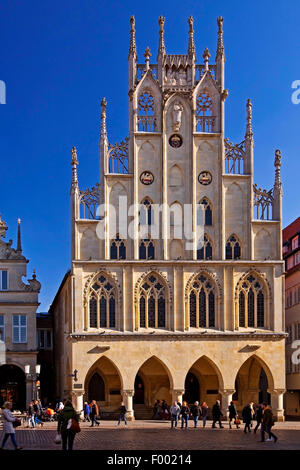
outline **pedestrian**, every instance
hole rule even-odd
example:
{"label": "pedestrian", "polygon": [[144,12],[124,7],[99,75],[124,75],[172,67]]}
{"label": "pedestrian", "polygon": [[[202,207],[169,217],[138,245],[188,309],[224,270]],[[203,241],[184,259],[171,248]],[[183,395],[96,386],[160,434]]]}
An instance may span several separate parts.
{"label": "pedestrian", "polygon": [[70,451],[73,450],[73,445],[75,437],[75,431],[68,428],[69,420],[73,419],[78,422],[79,421],[79,417],[74,408],[70,400],[66,400],[63,409],[59,412],[58,417],[58,423],[57,430],[58,434],[61,434],[62,444],[62,450],[66,451],[66,450]]}
{"label": "pedestrian", "polygon": [[90,422],[90,412],[91,412],[88,402],[85,402],[84,405],[84,410],[83,408],[84,416],[84,421]]}
{"label": "pedestrian", "polygon": [[158,408],[158,404],[159,400],[155,400],[153,407],[153,412],[152,419],[156,419],[157,418]]}
{"label": "pedestrian", "polygon": [[28,423],[27,427],[30,427],[30,423],[34,429],[35,425],[35,414],[33,404],[33,402],[31,401],[28,406],[27,413],[27,423]]}
{"label": "pedestrian", "polygon": [[233,420],[236,425],[237,429],[239,429],[238,418],[237,410],[235,405],[233,401],[231,401],[228,409],[229,413],[229,428],[232,429],[231,421]]}
{"label": "pedestrian", "polygon": [[200,412],[199,403],[197,400],[191,408],[191,417],[193,418],[194,422],[194,428],[197,428],[199,417],[201,413]]}
{"label": "pedestrian", "polygon": [[244,408],[242,412],[243,422],[245,423],[244,432],[245,433],[247,433],[247,429],[249,433],[251,432],[250,425],[251,427],[252,415],[253,417],[251,406],[249,402]]}
{"label": "pedestrian", "polygon": [[161,411],[162,419],[165,420],[167,419],[169,414],[168,407],[168,406],[165,400],[162,400]]}
{"label": "pedestrian", "polygon": [[90,415],[92,423],[91,426],[92,428],[94,425],[95,422],[99,427],[99,422],[96,418],[99,414],[99,409],[97,404],[95,400],[93,400],[91,404],[91,410]]}
{"label": "pedestrian", "polygon": [[33,401],[34,417],[34,421],[35,425],[40,424],[42,427],[43,425],[43,424],[41,420],[41,414],[38,402],[39,401],[35,400]]}
{"label": "pedestrian", "polygon": [[11,440],[15,448],[15,450],[19,450],[23,448],[17,445],[15,434],[15,429],[13,426],[13,422],[17,420],[19,418],[14,417],[11,411],[12,407],[12,403],[8,402],[5,402],[4,405],[3,415],[4,421],[3,429],[4,431],[4,437],[2,443],[2,445],[0,449],[4,449],[6,442],[10,436]]}
{"label": "pedestrian", "polygon": [[255,435],[257,431],[262,422],[263,415],[263,411],[265,406],[262,402],[257,409],[256,414],[256,419],[257,423],[254,429],[254,431]]}
{"label": "pedestrian", "polygon": [[218,422],[220,428],[223,428],[221,421],[221,416],[223,416],[220,405],[220,401],[218,400],[217,400],[212,409],[212,417],[213,419],[212,428],[216,428],[215,424]]}
{"label": "pedestrian", "polygon": [[181,429],[183,429],[185,423],[185,427],[187,430],[188,426],[188,422],[189,418],[190,410],[188,406],[186,401],[183,401],[183,403],[180,412],[182,419],[181,425]]}
{"label": "pedestrian", "polygon": [[179,405],[176,401],[174,401],[170,408],[171,422],[171,428],[175,427],[173,426],[177,427],[178,422],[178,418],[179,416],[181,407]]}
{"label": "pedestrian", "polygon": [[120,423],[123,419],[125,423],[125,425],[127,425],[126,414],[127,411],[125,406],[123,401],[122,403],[121,401],[120,414],[118,422],[118,425],[120,425]]}
{"label": "pedestrian", "polygon": [[206,402],[203,402],[201,406],[201,413],[203,425],[204,428],[206,425],[206,423],[208,415],[208,406]]}
{"label": "pedestrian", "polygon": [[266,405],[263,411],[262,423],[261,430],[261,442],[265,442],[265,432],[267,432],[269,436],[267,440],[268,442],[272,441],[272,437],[274,439],[275,443],[276,443],[278,439],[277,437],[271,430],[274,425],[274,419],[272,411],[270,406]]}

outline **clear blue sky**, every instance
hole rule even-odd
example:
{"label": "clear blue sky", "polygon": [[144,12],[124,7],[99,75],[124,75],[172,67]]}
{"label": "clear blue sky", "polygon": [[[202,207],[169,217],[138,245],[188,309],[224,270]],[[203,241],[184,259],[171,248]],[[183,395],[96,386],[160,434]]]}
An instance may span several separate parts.
{"label": "clear blue sky", "polygon": [[214,0],[121,1],[81,0],[1,0],[0,5],[0,42],[1,46],[0,79],[7,83],[7,105],[0,105],[0,187],[1,197],[0,212],[9,226],[7,238],[16,241],[17,217],[22,218],[22,237],[24,253],[30,260],[28,274],[35,268],[42,284],[40,312],[47,310],[70,263],[69,193],[71,177],[70,150],[73,145],[77,146],[79,159],[79,180],[81,189],[94,185],[99,179],[98,137],[99,133],[100,100],[104,95],[108,102],[108,124],[109,141],[114,142],[122,139],[128,134],[127,103],[127,61],[129,38],[129,16],[134,13],[136,20],[136,33],[139,61],[143,63],[143,51],[149,44],[154,61],[157,53],[159,15],[166,16],[165,38],[167,53],[186,53],[188,37],[187,18],[192,14],[194,18],[196,51],[199,60],[205,47],[209,47],[214,60],[217,37],[216,17],[220,15],[224,16],[224,37],[226,60],[226,87],[230,90],[226,103],[226,135],[236,142],[243,140],[245,129],[245,103],[249,96],[253,102],[253,119],[255,143],[255,182],[268,189],[272,187],[274,179],[274,150],[280,148],[283,156],[282,163],[284,226],[299,216],[299,162],[300,106],[291,103],[291,83],[300,78],[299,17],[300,1]]}

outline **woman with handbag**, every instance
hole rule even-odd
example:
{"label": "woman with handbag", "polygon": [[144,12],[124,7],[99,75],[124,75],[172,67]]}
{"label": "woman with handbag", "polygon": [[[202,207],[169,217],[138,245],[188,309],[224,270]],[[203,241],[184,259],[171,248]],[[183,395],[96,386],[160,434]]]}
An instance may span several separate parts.
{"label": "woman with handbag", "polygon": [[15,448],[15,450],[19,450],[23,448],[22,447],[18,447],[15,436],[15,431],[14,427],[16,427],[21,424],[19,419],[13,416],[12,411],[11,413],[12,405],[10,402],[5,402],[4,405],[3,415],[4,419],[4,437],[2,443],[2,445],[0,449],[4,449],[6,442],[10,436],[13,444]]}
{"label": "woman with handbag", "polygon": [[231,421],[233,420],[236,425],[237,429],[239,429],[240,420],[239,420],[236,407],[233,401],[231,401],[229,407],[228,406],[229,416],[229,428],[232,429]]}
{"label": "woman with handbag", "polygon": [[64,407],[58,415],[58,425],[57,430],[58,434],[61,434],[62,446],[62,450],[69,450],[69,451],[73,450],[73,443],[75,438],[76,432],[80,431],[79,423],[79,418],[70,400],[66,400]]}

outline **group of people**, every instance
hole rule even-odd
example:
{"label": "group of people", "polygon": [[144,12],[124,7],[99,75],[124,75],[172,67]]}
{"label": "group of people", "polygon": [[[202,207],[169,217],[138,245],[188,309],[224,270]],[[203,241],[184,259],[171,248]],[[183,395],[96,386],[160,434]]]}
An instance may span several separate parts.
{"label": "group of people", "polygon": [[94,400],[93,399],[89,405],[87,401],[84,404],[83,412],[84,416],[84,421],[91,422],[91,427],[93,427],[96,425],[100,426],[99,425],[100,423],[97,418],[99,418],[99,408],[96,401]]}
{"label": "group of people", "polygon": [[[195,401],[193,405],[189,406],[186,401],[182,403],[174,401],[170,408],[170,412],[171,428],[177,427],[179,418],[181,417],[181,428],[188,428],[189,418],[193,418],[194,428],[197,428],[199,419],[201,418],[203,427],[205,427],[208,416],[208,406],[206,402],[204,402],[200,405],[198,401]],[[213,427],[215,427],[215,422],[219,419],[220,415],[215,413],[216,417],[216,421],[213,422]],[[215,411],[215,407],[213,407],[213,416]],[[219,410],[221,414],[221,410],[219,406]]]}

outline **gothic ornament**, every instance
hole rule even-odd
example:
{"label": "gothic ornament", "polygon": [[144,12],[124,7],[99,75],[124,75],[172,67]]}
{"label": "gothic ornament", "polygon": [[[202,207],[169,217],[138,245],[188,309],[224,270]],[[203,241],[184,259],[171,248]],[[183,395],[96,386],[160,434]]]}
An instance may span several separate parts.
{"label": "gothic ornament", "polygon": [[170,136],[169,141],[170,146],[174,148],[178,148],[182,146],[183,141],[181,136],[178,134],[174,134]]}
{"label": "gothic ornament", "polygon": [[141,173],[140,178],[141,183],[145,185],[151,185],[153,183],[154,179],[154,175],[149,171],[145,171]]}
{"label": "gothic ornament", "polygon": [[182,117],[183,107],[180,103],[176,101],[173,106],[172,114],[173,118],[173,128],[174,132],[178,132],[180,128],[181,124]]}
{"label": "gothic ornament", "polygon": [[203,185],[207,185],[211,184],[212,180],[212,176],[210,172],[208,171],[203,171],[199,173],[198,178],[199,183]]}

